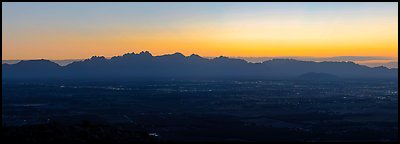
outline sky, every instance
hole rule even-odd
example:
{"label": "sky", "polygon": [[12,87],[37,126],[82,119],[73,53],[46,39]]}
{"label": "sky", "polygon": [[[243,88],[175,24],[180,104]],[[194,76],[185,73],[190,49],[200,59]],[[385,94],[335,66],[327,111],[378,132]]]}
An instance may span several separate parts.
{"label": "sky", "polygon": [[196,54],[208,57],[224,56],[237,57],[336,57],[340,56],[369,57],[370,63],[380,63],[397,62],[398,55],[398,3],[236,3],[6,3],[2,2],[2,60],[51,59],[55,60],[88,58],[94,55],[110,57],[130,52],[150,51],[154,55],[160,55],[180,52],[185,55]]}

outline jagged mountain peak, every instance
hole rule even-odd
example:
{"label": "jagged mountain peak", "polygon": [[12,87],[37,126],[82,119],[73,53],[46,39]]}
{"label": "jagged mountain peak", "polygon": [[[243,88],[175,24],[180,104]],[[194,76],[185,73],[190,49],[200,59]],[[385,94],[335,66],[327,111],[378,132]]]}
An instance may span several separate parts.
{"label": "jagged mountain peak", "polygon": [[123,55],[123,57],[130,56],[132,56],[136,54],[133,52],[130,53],[127,53]]}
{"label": "jagged mountain peak", "polygon": [[94,60],[102,60],[107,59],[103,56],[93,56],[89,59]]}
{"label": "jagged mountain peak", "polygon": [[152,54],[148,51],[143,51],[141,52],[137,55],[146,56],[152,56]]}
{"label": "jagged mountain peak", "polygon": [[160,56],[157,57],[170,57],[181,58],[185,58],[185,56],[181,53],[177,52],[173,54],[168,54]]}
{"label": "jagged mountain peak", "polygon": [[188,57],[200,57],[200,56],[196,54],[192,54]]}
{"label": "jagged mountain peak", "polygon": [[178,56],[185,57],[182,53],[178,52],[176,52],[173,54],[171,55]]}

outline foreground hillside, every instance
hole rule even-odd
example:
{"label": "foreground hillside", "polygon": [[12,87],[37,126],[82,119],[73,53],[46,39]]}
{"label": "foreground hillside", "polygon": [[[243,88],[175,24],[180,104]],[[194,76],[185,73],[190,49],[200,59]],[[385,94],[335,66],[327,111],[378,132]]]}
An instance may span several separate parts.
{"label": "foreground hillside", "polygon": [[97,143],[101,142],[114,143],[125,142],[129,143],[140,142],[155,142],[157,141],[156,137],[151,136],[143,131],[134,131],[110,125],[99,124],[95,124],[88,121],[83,121],[78,124],[68,125],[57,123],[40,124],[36,125],[13,126],[9,126],[3,127],[3,135],[2,142],[21,143],[84,143]]}

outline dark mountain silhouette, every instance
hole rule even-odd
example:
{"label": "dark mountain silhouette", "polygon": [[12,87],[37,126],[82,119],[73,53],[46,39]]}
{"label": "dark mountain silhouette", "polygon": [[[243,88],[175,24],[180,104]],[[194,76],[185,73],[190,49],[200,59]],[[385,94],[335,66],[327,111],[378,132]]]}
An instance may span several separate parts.
{"label": "dark mountain silhouette", "polygon": [[302,61],[291,59],[274,59],[258,63],[250,63],[241,59],[235,59],[221,56],[216,58],[211,59],[203,58],[197,55],[193,54],[189,56],[185,56],[180,53],[171,54],[159,56],[153,56],[147,51],[138,54],[132,53],[128,53],[121,56],[115,56],[110,59],[100,56],[94,56],[88,59],[82,61],[74,62],[65,66],[60,66],[53,62],[46,60],[36,60],[24,61],[14,64],[2,64],[3,79],[45,78],[66,78],[70,79],[81,78],[100,78],[104,79],[108,78],[112,79],[117,78],[127,79],[144,78],[204,78],[228,78],[245,79],[249,78],[254,79],[294,78],[310,72],[331,74],[343,78],[386,78],[397,79],[397,68],[389,69],[385,67],[378,67],[372,68],[351,62],[322,62]]}

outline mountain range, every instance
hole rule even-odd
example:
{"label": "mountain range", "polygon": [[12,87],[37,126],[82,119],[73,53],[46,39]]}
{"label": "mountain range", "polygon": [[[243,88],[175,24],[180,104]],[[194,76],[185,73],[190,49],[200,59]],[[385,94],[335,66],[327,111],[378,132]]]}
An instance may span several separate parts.
{"label": "mountain range", "polygon": [[195,54],[188,56],[178,53],[164,55],[158,56],[154,56],[146,50],[137,54],[133,53],[128,53],[121,56],[115,56],[109,59],[102,56],[94,56],[88,59],[71,63],[65,66],[61,66],[51,61],[42,59],[40,60],[27,60],[21,61],[15,64],[2,64],[2,73],[3,79],[42,79],[46,78],[59,79],[118,79],[133,79],[186,78],[219,78],[250,79],[274,79],[298,77],[308,73],[322,73],[344,78],[397,79],[398,72],[398,68],[374,67],[373,68],[351,62],[324,62],[302,61],[291,59],[273,59],[258,63],[250,63],[244,60],[220,56],[212,59],[207,59]]}

